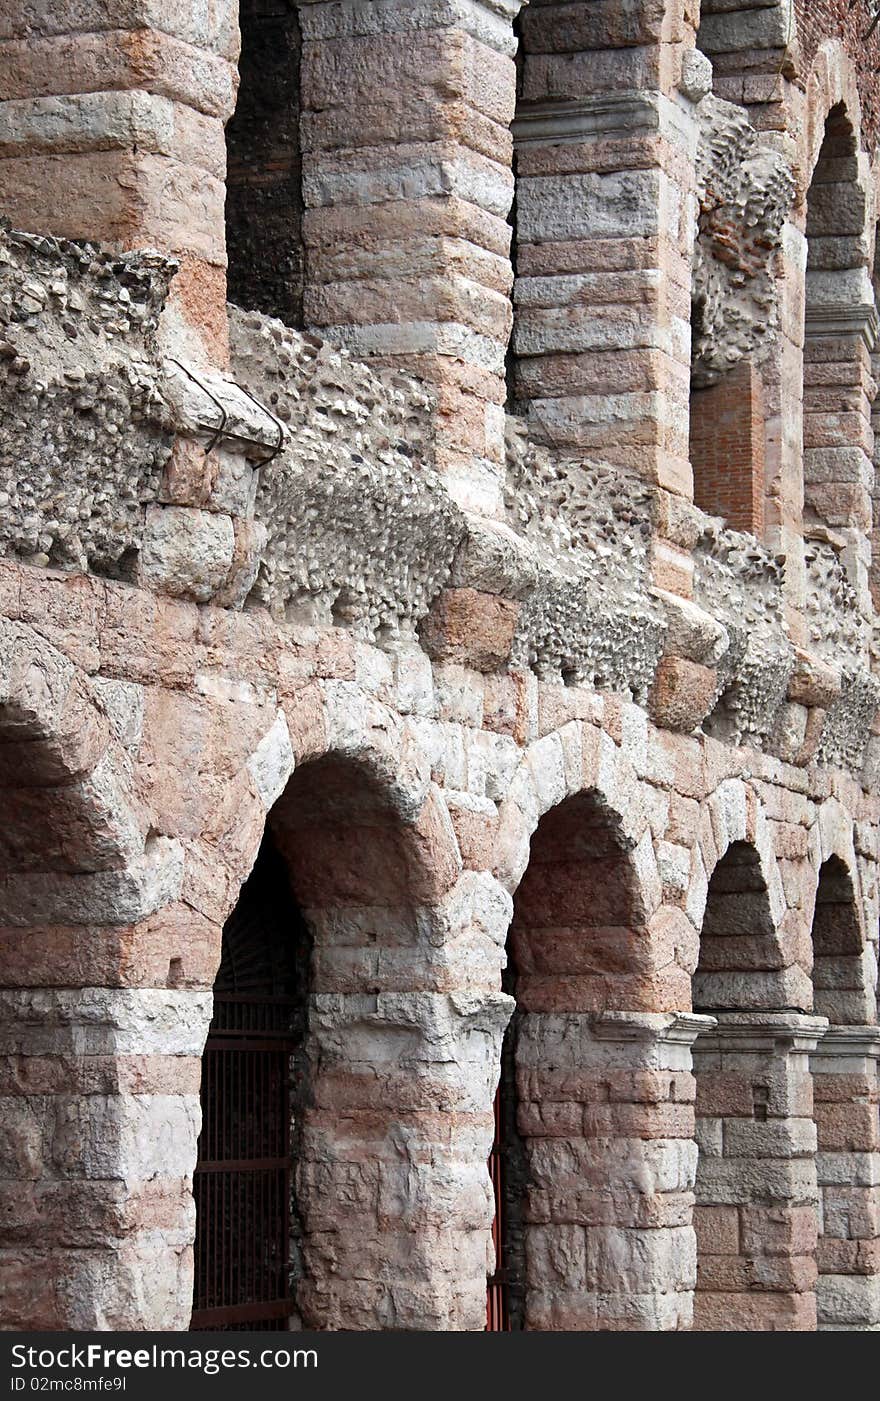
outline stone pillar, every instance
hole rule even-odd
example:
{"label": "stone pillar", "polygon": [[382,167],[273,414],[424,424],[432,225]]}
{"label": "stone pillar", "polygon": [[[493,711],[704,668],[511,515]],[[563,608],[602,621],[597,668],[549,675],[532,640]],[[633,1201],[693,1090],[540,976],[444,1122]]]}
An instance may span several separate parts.
{"label": "stone pillar", "polygon": [[620,1013],[593,1015],[526,1013],[521,1016],[516,1055],[518,1126],[525,1148],[529,1174],[526,1204],[526,1329],[545,1331],[643,1330],[672,1331],[690,1327],[695,1270],[694,1238],[691,1220],[695,1157],[691,1044],[712,1019],[689,1014]]}
{"label": "stone pillar", "polygon": [[303,1327],[323,1329],[457,1331],[481,1331],[485,1328],[488,1257],[493,1209],[487,1162],[493,1134],[492,1106],[503,1033],[512,1001],[500,993],[400,993],[320,995],[312,999],[307,1047],[309,1096],[297,1153],[297,1202],[303,1229],[304,1274],[297,1291]]}
{"label": "stone pillar", "polygon": [[[691,256],[696,222],[695,171],[697,132],[693,102],[676,87],[685,63],[692,77],[691,96],[697,100],[709,89],[708,64],[700,79],[688,49],[693,42],[693,16],[684,0],[627,5],[625,17],[612,5],[547,3],[524,10],[521,94],[514,126],[516,165],[515,399],[528,414],[535,435],[577,457],[617,463],[678,497],[693,494],[688,445],[690,377]],[[655,547],[654,582],[674,592],[691,593],[692,567],[687,548],[662,539]]]}
{"label": "stone pillar", "polygon": [[113,22],[100,18],[104,7],[37,0],[25,7],[4,4],[0,43],[0,144],[0,212],[23,230],[102,242],[122,248],[151,247],[176,257],[182,266],[174,284],[175,306],[191,340],[222,362],[226,353],[224,214],[225,145],[223,125],[234,106],[238,33],[234,0],[194,6],[171,0],[123,7],[124,16]]}
{"label": "stone pillar", "polygon": [[803,533],[804,509],[803,428],[804,375],[803,370],[803,291],[807,254],[805,234],[790,218],[783,224],[781,257],[786,273],[778,282],[779,329],[776,352],[762,366],[767,420],[766,455],[765,542],[771,550],[786,555],[783,590],[787,621],[793,641],[800,647],[808,644],[805,616],[806,580]]}
{"label": "stone pillar", "polygon": [[868,157],[860,151],[850,118],[832,110],[825,123],[824,137],[806,199],[807,258],[805,296],[803,477],[807,518],[838,534],[849,581],[856,591],[863,616],[870,620],[872,613],[869,584],[874,446],[871,413],[876,387],[873,377],[871,355],[877,341],[878,319],[869,265],[871,248],[869,194],[873,179]]}
{"label": "stone pillar", "polygon": [[697,1285],[694,1324],[696,1330],[810,1331],[816,1328],[815,1284],[818,1194],[809,1056],[827,1026],[826,1019],[789,1012],[717,1013],[717,1027],[700,1035],[694,1048],[698,1158],[696,1182]]}
{"label": "stone pillar", "polygon": [[880,1331],[880,1123],[878,1119],[878,1061],[880,1057],[880,1026],[831,1026],[816,1047],[811,1058],[818,1143],[817,1170],[820,1198],[817,1299],[818,1326],[821,1331]]}
{"label": "stone pillar", "polygon": [[47,988],[0,990],[0,1116],[4,1130],[0,1147],[0,1319],[4,1328],[35,1330],[185,1330],[189,1325],[192,1297],[194,1210],[191,1189],[200,1121],[199,1096],[200,1057],[210,1018],[210,993],[158,988]]}
{"label": "stone pillar", "polygon": [[467,509],[494,514],[500,508],[504,452],[505,354],[511,326],[510,228],[506,220],[513,196],[510,123],[514,113],[516,43],[511,25],[521,0],[477,0],[473,4],[427,6],[420,0],[383,0],[354,6],[308,0],[300,6],[302,40],[301,130],[306,270],[305,324],[347,344],[356,355],[375,357],[420,375],[437,390],[439,430],[437,462],[454,496]]}
{"label": "stone pillar", "polygon": [[[870,593],[871,533],[873,526],[872,488],[874,483],[872,405],[876,387],[872,374],[872,353],[877,339],[877,316],[870,280],[864,268],[849,273],[812,271],[807,275],[807,314],[804,353],[804,443],[803,462],[805,505],[809,514],[839,536],[841,555],[864,618],[873,615]],[[840,296],[849,290],[852,298],[841,305]],[[852,279],[850,288],[843,279]]]}

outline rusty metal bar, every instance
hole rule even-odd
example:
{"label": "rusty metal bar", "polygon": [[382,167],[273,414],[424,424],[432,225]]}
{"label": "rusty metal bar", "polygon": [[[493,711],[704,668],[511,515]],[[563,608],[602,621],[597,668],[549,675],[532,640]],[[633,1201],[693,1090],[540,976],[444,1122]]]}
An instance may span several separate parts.
{"label": "rusty metal bar", "polygon": [[495,1214],[492,1226],[492,1235],[496,1259],[495,1273],[489,1278],[487,1286],[487,1331],[510,1331],[508,1282],[505,1267],[504,1168],[503,1148],[506,1106],[501,1082],[499,1083],[494,1102],[494,1135],[488,1163],[495,1204]]}

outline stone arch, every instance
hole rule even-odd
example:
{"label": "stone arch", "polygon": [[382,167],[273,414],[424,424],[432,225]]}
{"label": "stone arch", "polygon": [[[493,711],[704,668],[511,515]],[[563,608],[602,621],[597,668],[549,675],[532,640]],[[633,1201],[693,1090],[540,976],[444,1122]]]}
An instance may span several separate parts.
{"label": "stone arch", "polygon": [[509,917],[509,899],[488,873],[465,872],[443,798],[402,721],[352,685],[328,682],[278,716],[245,765],[252,792],[289,874],[290,886],[311,941],[302,1098],[295,1108],[297,1205],[302,1263],[297,1289],[299,1316],[305,1326],[322,1328],[441,1329],[482,1328],[485,1318],[486,1254],[491,1215],[485,1164],[491,1139],[492,1070],[510,1003],[498,992],[499,934]]}
{"label": "stone arch", "polygon": [[826,548],[822,532],[830,528],[840,534],[836,547],[863,611],[869,607],[868,570],[863,543],[872,528],[873,440],[871,417],[874,391],[871,356],[877,341],[878,320],[871,276],[874,237],[870,162],[862,147],[858,87],[853,65],[837,42],[820,48],[808,81],[805,132],[800,148],[805,184],[807,254],[805,310],[803,463],[805,535],[809,538],[818,532],[820,544],[808,544],[808,567],[811,554]]}
{"label": "stone arch", "polygon": [[[826,799],[817,811],[809,836],[809,861],[804,870],[803,905],[812,940],[816,1011],[835,1025],[872,1024],[876,1019],[875,1003],[877,971],[875,947],[867,932],[875,906],[863,887],[862,864],[856,851],[854,826],[851,815],[837,798]],[[837,1016],[833,1005],[837,999],[841,1016]],[[827,960],[818,971],[817,959]],[[835,988],[842,996],[834,997]]]}
{"label": "stone arch", "polygon": [[665,1194],[688,1190],[691,1123],[687,1098],[689,1029],[675,1013],[656,1010],[677,1005],[673,932],[660,905],[660,882],[636,775],[609,737],[592,726],[573,722],[530,746],[502,807],[496,871],[515,895],[508,945],[512,971],[504,985],[518,1002],[504,1048],[511,1068],[503,1083],[515,1086],[516,1142],[510,1142],[507,1166],[514,1179],[504,1201],[509,1229],[506,1263],[513,1273],[512,1311],[526,1329],[676,1328],[689,1316],[693,1242],[690,1226],[670,1226],[664,1214]]}
{"label": "stone arch", "polygon": [[91,677],[28,626],[4,621],[0,625],[0,783],[4,788],[4,830],[0,848],[0,1113],[3,1127],[0,1244],[4,1327],[78,1328],[175,1327],[182,1321],[192,1209],[187,1182],[190,1129],[206,1000],[168,987],[169,962],[191,935],[197,945],[202,932],[181,903],[184,861],[180,842],[154,832],[133,788],[132,767],[139,740],[141,696],[138,686]]}
{"label": "stone arch", "polygon": [[528,865],[531,840],[541,818],[566,800],[593,792],[597,804],[607,811],[623,846],[635,853],[634,867],[646,907],[653,914],[660,902],[659,876],[647,853],[651,841],[645,808],[640,791],[640,782],[629,760],[606,732],[586,722],[572,721],[533,743],[525,751],[501,805],[493,861],[494,874],[511,894],[517,889]]}
{"label": "stone arch", "polygon": [[818,873],[812,916],[814,1008],[818,1015],[827,1016],[832,1025],[864,1025],[873,1019],[874,988],[867,962],[868,953],[854,867],[849,866],[841,856],[833,853],[824,859]]}
{"label": "stone arch", "polygon": [[852,126],[858,152],[862,151],[862,114],[857,71],[845,47],[838,39],[828,39],[819,47],[806,82],[806,105],[804,119],[797,133],[799,161],[803,174],[802,189],[805,194],[820,156],[828,117],[834,108],[842,105]]}
{"label": "stone arch", "polygon": [[[742,779],[726,779],[703,802],[698,829],[698,839],[692,851],[689,887],[685,909],[693,926],[703,937],[712,881],[721,865],[715,890],[722,895],[721,884],[737,880],[732,874],[734,866],[742,865],[742,880],[756,898],[756,913],[764,937],[763,957],[781,971],[786,965],[779,933],[786,915],[786,898],[774,848],[772,835],[763,806],[754,791]],[[730,943],[729,954],[739,962],[748,959],[745,946]],[[694,1004],[698,1006],[715,995],[708,984],[698,993],[694,990]],[[716,945],[712,961],[722,956],[722,949]],[[788,1005],[788,990],[783,1001],[772,1005]],[[736,848],[733,857],[724,864],[732,847]],[[709,972],[704,964],[701,974]]]}
{"label": "stone arch", "polygon": [[871,1330],[880,1326],[880,1297],[876,1254],[880,1225],[872,1188],[864,1184],[863,1165],[875,1159],[880,1146],[876,1107],[880,1030],[875,1024],[876,958],[866,935],[866,913],[873,906],[864,900],[851,817],[834,797],[822,804],[811,834],[811,887],[807,899],[812,919],[813,971],[816,1011],[830,1021],[811,1058],[817,1145],[816,1165],[820,1198],[817,1299],[819,1330]]}
{"label": "stone arch", "polygon": [[[796,960],[801,949],[788,933],[789,914],[767,820],[753,791],[740,780],[728,780],[706,801],[698,848],[712,875],[696,906],[702,908],[700,954],[694,978],[694,1007],[715,1019],[695,1043],[697,1169],[696,1186],[697,1285],[694,1316],[697,1329],[810,1329],[815,1324],[814,1271],[816,1187],[813,1126],[809,1119],[809,1054],[824,1023],[806,1014],[812,1004],[809,970]],[[779,1249],[772,1242],[774,1229],[781,1233]]]}
{"label": "stone arch", "polygon": [[782,957],[769,901],[767,884],[756,849],[744,840],[731,843],[716,865],[710,879],[700,942],[700,955],[694,978],[694,1005],[698,1011],[740,1010],[777,1005],[779,1000],[775,980],[767,976],[778,972]]}

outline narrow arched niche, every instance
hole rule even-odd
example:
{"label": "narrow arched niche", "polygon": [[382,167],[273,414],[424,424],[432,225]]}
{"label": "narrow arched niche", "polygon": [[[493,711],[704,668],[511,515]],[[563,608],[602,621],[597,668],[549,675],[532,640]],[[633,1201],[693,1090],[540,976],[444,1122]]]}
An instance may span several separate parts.
{"label": "narrow arched niche", "polygon": [[[869,271],[867,196],[860,173],[857,136],[844,103],[833,107],[826,120],[823,139],[807,196],[807,259],[805,309],[803,462],[804,466],[804,518],[806,535],[832,527],[864,531],[872,516],[869,485],[873,470],[867,447],[871,440],[871,404],[874,393],[870,352],[876,341],[877,315]],[[843,555],[853,583],[857,584],[864,566],[852,545]]]}
{"label": "narrow arched niche", "polygon": [[767,884],[757,850],[747,842],[733,842],[712,872],[700,940],[700,956],[693,984],[693,1002],[696,1011],[745,1010],[785,1006],[787,993],[780,984],[784,961],[775,929]]}
{"label": "narrow arched niche", "polygon": [[272,850],[276,891],[285,883],[289,895],[273,926],[273,940],[288,947],[274,960],[261,950],[248,958],[248,925],[235,933],[235,968],[263,972],[278,965],[298,997],[286,1024],[292,1035],[292,1118],[289,1172],[294,1208],[290,1262],[292,1323],[321,1330],[453,1329],[476,1327],[485,1308],[485,1196],[452,1194],[449,1185],[479,1174],[473,1159],[472,1048],[454,1043],[449,1007],[448,916],[440,903],[451,876],[440,835],[419,828],[420,811],[365,765],[336,755],[301,765],[271,812],[255,875],[266,874],[267,851]]}
{"label": "narrow arched niche", "polygon": [[693,995],[695,1009],[715,1017],[715,1024],[699,1036],[694,1047],[697,1160],[694,1221],[697,1245],[697,1282],[693,1324],[699,1331],[764,1331],[811,1329],[815,1324],[815,1302],[812,1290],[817,1223],[808,1052],[815,1043],[815,1022],[807,1007],[792,1007],[802,980],[788,977],[785,948],[776,931],[767,879],[757,849],[745,841],[733,842],[716,866],[709,883]]}
{"label": "narrow arched niche", "polygon": [[651,946],[644,930],[646,918],[631,853],[618,819],[590,792],[571,797],[542,816],[532,840],[528,867],[517,891],[509,940],[518,972],[516,982],[516,1000],[526,1012],[571,1010],[581,1012],[650,1007]]}
{"label": "narrow arched niche", "polygon": [[816,1014],[828,1017],[832,1025],[858,1025],[871,1021],[870,994],[866,986],[864,962],[864,939],[851,875],[843,861],[837,856],[831,856],[820,869],[812,928],[814,962],[813,969],[814,1003]]}
{"label": "narrow arched niche", "polygon": [[878,1323],[876,1281],[867,1265],[878,1234],[874,1201],[876,1190],[864,1173],[864,1165],[876,1158],[880,1142],[876,1103],[876,1067],[880,1035],[875,1024],[873,981],[866,958],[865,940],[853,876],[843,859],[831,854],[820,867],[812,926],[814,991],[816,1011],[830,1020],[812,1058],[814,1112],[817,1134],[816,1164],[821,1206],[818,1246],[817,1314],[819,1330],[875,1330]]}
{"label": "narrow arched niche", "polygon": [[[651,1165],[657,1156],[676,1151],[665,1139],[676,1134],[654,1101],[673,1096],[686,1075],[645,1075],[649,1068],[665,1065],[650,1015],[658,1006],[655,961],[633,848],[618,817],[593,792],[570,797],[543,815],[532,837],[529,863],[515,896],[508,942],[509,968],[505,988],[517,999],[502,1058],[501,1087],[516,1130],[504,1139],[507,1190],[501,1200],[511,1326],[544,1331],[680,1327],[676,1290],[689,1290],[684,1264],[670,1275],[670,1262],[686,1256],[685,1227],[676,1228],[662,1219],[667,1197],[690,1186],[670,1174],[658,1188]],[[656,1230],[639,1229],[650,1221]]]}

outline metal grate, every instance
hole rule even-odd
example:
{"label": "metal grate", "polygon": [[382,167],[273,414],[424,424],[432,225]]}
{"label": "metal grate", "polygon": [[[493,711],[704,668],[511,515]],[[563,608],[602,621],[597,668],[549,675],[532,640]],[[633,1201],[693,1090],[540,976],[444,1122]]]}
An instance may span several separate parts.
{"label": "metal grate", "polygon": [[505,1222],[504,1217],[504,1160],[503,1156],[505,1099],[500,1082],[494,1101],[494,1138],[488,1162],[488,1166],[494,1194],[495,1212],[492,1228],[492,1234],[496,1258],[496,1271],[488,1280],[487,1293],[487,1331],[510,1331],[509,1300],[509,1291],[504,1254]]}
{"label": "metal grate", "polygon": [[292,1063],[302,1039],[303,998],[297,984],[298,953],[302,953],[303,924],[290,894],[283,863],[267,835],[256,864],[224,929],[221,963],[215,983],[213,1016],[202,1064],[202,1128],[193,1190],[196,1204],[195,1280],[192,1330],[286,1330],[295,1306],[290,1283],[292,1192]]}
{"label": "metal grate", "polygon": [[288,1029],[295,1009],[294,999],[223,995],[215,998],[215,1015],[204,1056],[202,1094],[203,1125],[194,1184],[198,1226],[193,1329],[266,1328],[285,1329],[294,1306],[289,1287],[291,1163],[290,1060],[296,1045]]}

